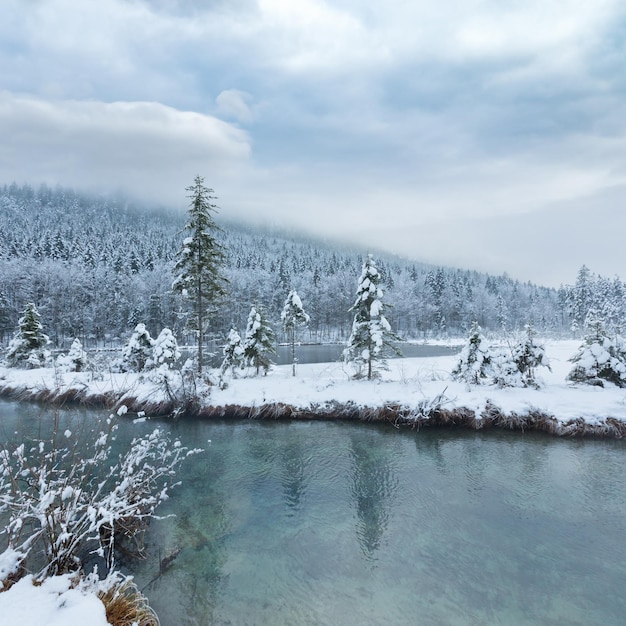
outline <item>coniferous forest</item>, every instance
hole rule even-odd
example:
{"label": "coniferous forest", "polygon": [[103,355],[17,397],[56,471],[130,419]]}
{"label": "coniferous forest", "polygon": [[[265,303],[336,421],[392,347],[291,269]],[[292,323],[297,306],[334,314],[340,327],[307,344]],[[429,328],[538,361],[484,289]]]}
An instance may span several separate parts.
{"label": "coniferous forest", "polygon": [[[225,251],[224,273],[228,279],[227,293],[208,322],[208,337],[224,340],[231,328],[243,330],[251,305],[262,308],[282,342],[280,315],[287,293],[296,289],[311,319],[303,333],[300,340],[318,342],[345,341],[350,334],[356,282],[367,252],[373,252],[381,275],[391,326],[404,340],[465,336],[475,320],[486,331],[496,334],[521,329],[531,323],[541,334],[564,337],[578,336],[591,309],[617,330],[626,322],[625,287],[619,278],[608,279],[596,276],[587,268],[572,269],[573,284],[554,289],[516,280],[505,275],[493,276],[473,271],[432,266],[387,254],[286,235],[277,230],[263,230],[230,223],[224,207],[216,218],[222,227],[221,242]],[[86,348],[120,345],[138,323],[144,323],[153,337],[166,326],[183,342],[187,340],[185,314],[178,296],[172,292],[175,258],[181,244],[185,212],[134,206],[121,198],[88,196],[69,189],[11,185],[0,188],[0,343],[10,340],[26,303],[35,302],[53,347],[66,348],[78,337]]]}

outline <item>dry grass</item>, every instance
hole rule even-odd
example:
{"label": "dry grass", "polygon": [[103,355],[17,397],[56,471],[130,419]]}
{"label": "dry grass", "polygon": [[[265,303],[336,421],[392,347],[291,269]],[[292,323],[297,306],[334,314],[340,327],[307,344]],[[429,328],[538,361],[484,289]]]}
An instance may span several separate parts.
{"label": "dry grass", "polygon": [[107,621],[114,626],[131,626],[135,624],[139,626],[159,626],[160,622],[156,614],[149,605],[147,600],[132,581],[126,580],[114,586],[106,592],[100,592],[99,597],[105,606]]}

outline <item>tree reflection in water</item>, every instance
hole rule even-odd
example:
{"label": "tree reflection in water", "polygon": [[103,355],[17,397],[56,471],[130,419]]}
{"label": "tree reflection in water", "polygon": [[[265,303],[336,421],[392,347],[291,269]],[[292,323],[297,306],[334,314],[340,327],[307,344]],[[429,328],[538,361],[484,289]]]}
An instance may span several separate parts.
{"label": "tree reflection in water", "polygon": [[375,562],[377,552],[381,546],[389,518],[389,512],[398,487],[398,483],[395,468],[399,451],[391,440],[381,440],[380,431],[371,432],[375,437],[368,436],[369,432],[364,428],[362,432],[350,437],[351,442],[350,449],[352,462],[350,490],[357,516],[356,535],[362,552],[368,561]]}

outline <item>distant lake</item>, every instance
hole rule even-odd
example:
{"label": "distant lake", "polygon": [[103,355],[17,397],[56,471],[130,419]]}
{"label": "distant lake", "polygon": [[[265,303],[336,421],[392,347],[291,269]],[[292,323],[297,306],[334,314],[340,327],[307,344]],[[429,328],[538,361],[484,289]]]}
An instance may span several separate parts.
{"label": "distant lake", "polygon": [[[186,461],[179,477],[182,482],[160,513],[176,516],[152,524],[147,537],[150,558],[132,565],[138,587],[144,587],[158,572],[158,558],[176,547],[183,549],[171,568],[145,591],[163,626],[194,625],[317,625],[324,626],[385,625],[454,626],[623,625],[626,612],[626,518],[625,441],[565,440],[529,433],[432,430],[410,431],[369,424],[336,422],[154,421],[143,423],[121,422],[116,445],[123,447],[131,438],[151,431],[157,425],[179,437],[185,445],[205,447],[205,452]],[[12,439],[51,421],[51,413],[36,406],[0,401],[1,435]],[[68,422],[88,424],[97,413],[77,410],[61,413],[61,428]]]}
{"label": "distant lake", "polygon": [[[296,357],[299,364],[309,364],[336,362],[341,361],[345,344],[305,344],[296,346]],[[460,352],[462,346],[454,346],[428,345],[403,343],[397,346],[405,357],[431,357],[452,355]],[[291,345],[278,345],[277,354],[270,357],[276,365],[291,364]],[[209,348],[214,354],[210,365],[219,366],[222,360],[222,346],[214,343]]]}

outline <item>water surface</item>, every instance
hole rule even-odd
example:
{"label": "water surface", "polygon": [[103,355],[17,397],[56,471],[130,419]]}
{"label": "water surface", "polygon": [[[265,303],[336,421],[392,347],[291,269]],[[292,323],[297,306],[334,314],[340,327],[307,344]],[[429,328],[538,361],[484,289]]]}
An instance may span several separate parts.
{"label": "water surface", "polygon": [[[140,588],[158,574],[158,558],[175,548],[183,549],[171,568],[145,590],[164,626],[182,624],[352,625],[356,624],[481,625],[623,625],[626,612],[626,489],[623,441],[566,441],[535,434],[470,432],[447,430],[399,431],[391,427],[337,422],[179,422],[122,423],[118,443],[162,425],[188,445],[205,447],[205,452],[188,460],[181,473],[182,484],[161,512],[177,516],[153,524],[148,535],[149,559],[132,567]],[[31,405],[0,403],[5,437],[50,418]],[[71,411],[62,418],[78,423],[93,414]]]}

